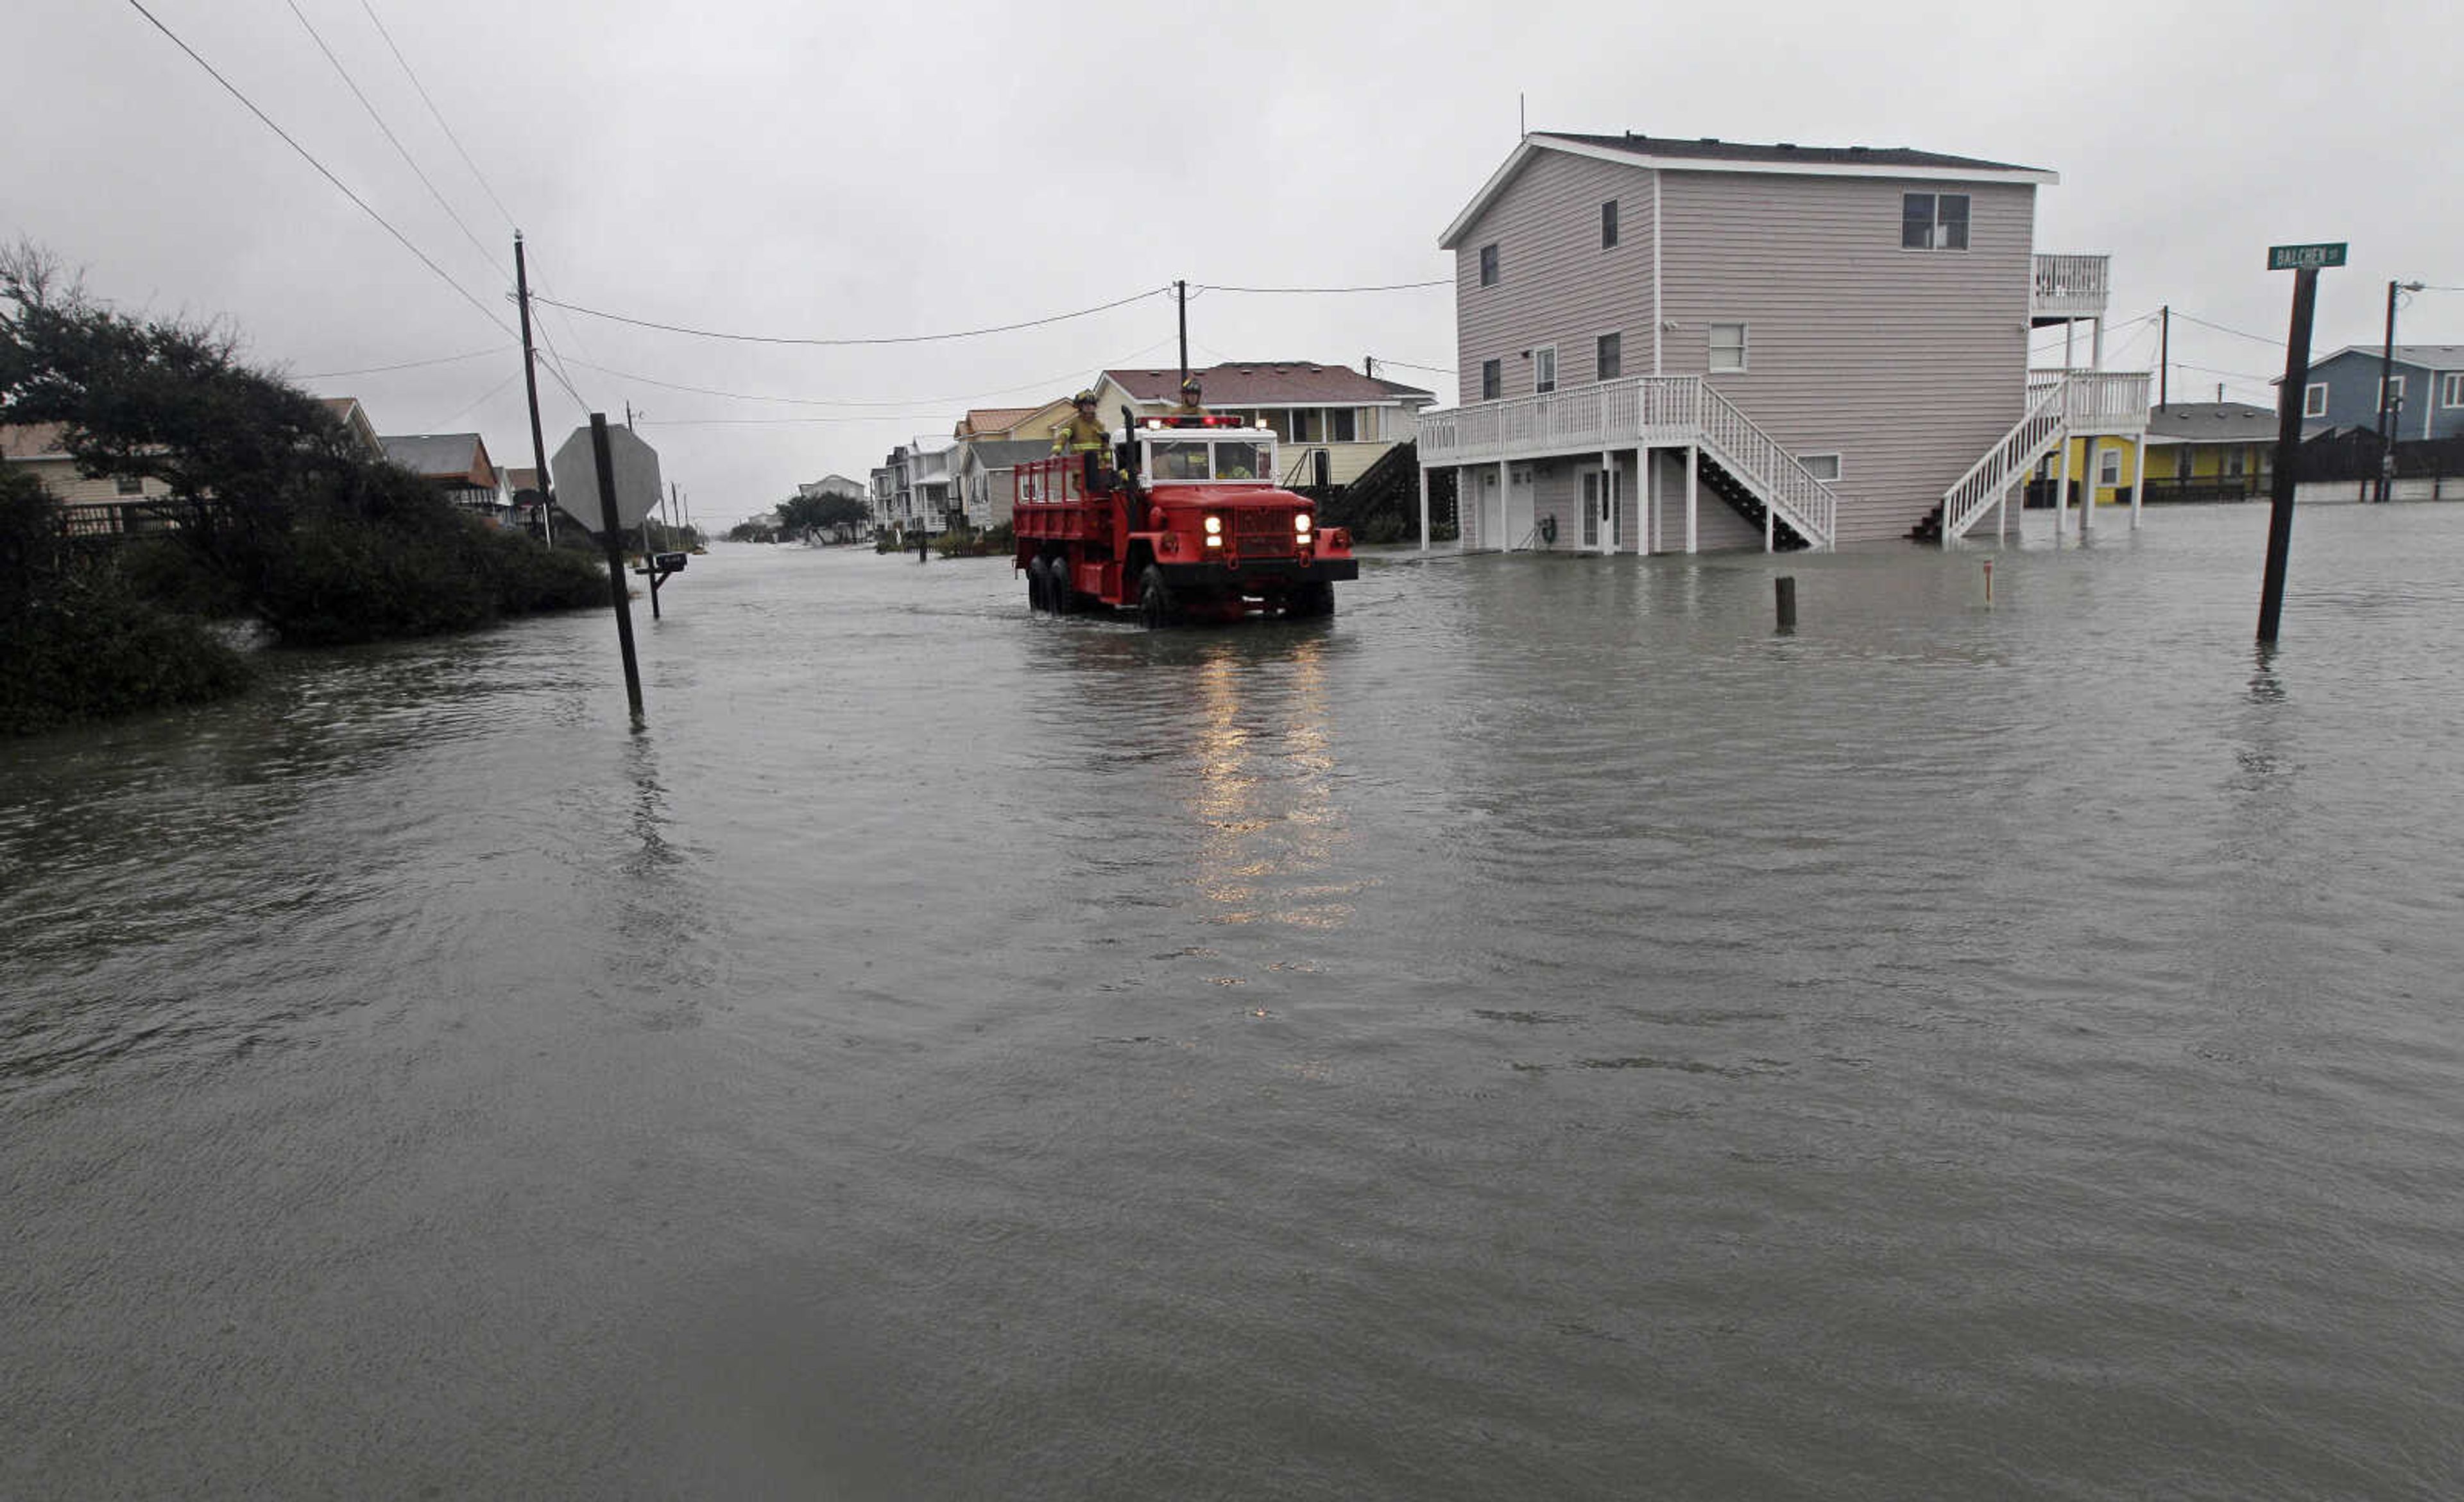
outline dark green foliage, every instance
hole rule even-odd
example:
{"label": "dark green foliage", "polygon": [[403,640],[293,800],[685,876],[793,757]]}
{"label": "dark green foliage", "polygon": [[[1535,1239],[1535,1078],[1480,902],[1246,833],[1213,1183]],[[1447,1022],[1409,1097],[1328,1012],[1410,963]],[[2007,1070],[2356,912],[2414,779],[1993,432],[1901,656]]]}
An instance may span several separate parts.
{"label": "dark green foliage", "polygon": [[168,613],[143,599],[109,553],[80,559],[57,541],[52,498],[27,475],[0,471],[0,735],[38,732],[80,720],[216,698],[242,690],[250,676],[241,655],[193,619]]}
{"label": "dark green foliage", "polygon": [[86,298],[36,250],[0,250],[0,421],[65,423],[64,443],[87,475],[146,475],[165,482],[183,517],[179,531],[140,544],[114,585],[196,612],[259,614],[285,644],[330,645],[469,629],[510,614],[605,603],[606,577],[593,553],[544,549],[525,536],[500,531],[455,508],[418,476],[364,454],[322,404],[274,376],[240,364],[229,333],[174,321],[133,318]]}

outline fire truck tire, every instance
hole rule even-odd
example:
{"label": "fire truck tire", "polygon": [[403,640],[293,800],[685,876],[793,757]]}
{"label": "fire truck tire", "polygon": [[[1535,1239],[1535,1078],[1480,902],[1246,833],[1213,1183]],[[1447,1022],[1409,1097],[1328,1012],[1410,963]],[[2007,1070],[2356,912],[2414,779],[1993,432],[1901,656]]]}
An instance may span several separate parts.
{"label": "fire truck tire", "polygon": [[1158,567],[1150,564],[1139,577],[1138,607],[1141,623],[1148,630],[1162,630],[1174,624],[1177,617],[1177,606],[1171,589]]}
{"label": "fire truck tire", "polygon": [[1056,616],[1074,613],[1078,606],[1077,593],[1069,577],[1067,563],[1063,558],[1056,557],[1047,560],[1046,589],[1046,606]]}
{"label": "fire truck tire", "polygon": [[1045,561],[1040,556],[1029,561],[1025,567],[1028,600],[1031,611],[1041,611],[1045,608],[1048,585]]}
{"label": "fire truck tire", "polygon": [[1334,611],[1334,597],[1331,583],[1314,582],[1296,586],[1287,596],[1285,614],[1291,618],[1319,618],[1332,615]]}

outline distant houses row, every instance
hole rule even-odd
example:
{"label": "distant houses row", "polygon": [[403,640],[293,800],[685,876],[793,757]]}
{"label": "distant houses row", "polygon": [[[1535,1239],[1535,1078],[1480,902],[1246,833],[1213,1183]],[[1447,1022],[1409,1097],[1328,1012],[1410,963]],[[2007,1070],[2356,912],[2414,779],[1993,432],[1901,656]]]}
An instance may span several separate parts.
{"label": "distant houses row", "polygon": [[[1434,392],[1362,370],[1307,361],[1226,362],[1196,369],[1205,409],[1269,427],[1278,434],[1284,483],[1301,490],[1329,490],[1348,485],[1418,431],[1418,413],[1437,401]],[[948,437],[919,436],[893,449],[870,475],[863,490],[874,529],[937,534],[953,527],[984,529],[1009,520],[1017,467],[1050,455],[1054,434],[1072,415],[1071,393],[1062,393],[1038,407],[972,409],[957,420]],[[1099,371],[1089,385],[1107,424],[1160,414],[1178,402],[1178,368],[1112,368]]]}
{"label": "distant houses row", "polygon": [[[543,495],[535,468],[500,468],[493,460],[479,433],[380,435],[362,403],[351,397],[319,398],[366,456],[397,464],[427,480],[457,507],[499,525],[527,528],[536,524]],[[156,508],[170,498],[167,487],[153,477],[121,475],[86,475],[68,451],[62,423],[0,425],[0,461],[33,475],[57,501],[77,512],[76,530],[97,532],[139,532],[165,524]]]}

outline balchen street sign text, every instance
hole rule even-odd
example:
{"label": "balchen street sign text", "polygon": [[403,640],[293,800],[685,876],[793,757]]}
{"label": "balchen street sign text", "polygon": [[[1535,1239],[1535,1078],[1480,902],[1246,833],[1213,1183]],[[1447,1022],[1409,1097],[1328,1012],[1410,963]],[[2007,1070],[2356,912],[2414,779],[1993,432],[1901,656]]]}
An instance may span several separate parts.
{"label": "balchen street sign text", "polygon": [[2271,271],[2315,269],[2345,266],[2348,242],[2328,243],[2273,246],[2269,250],[2268,267]]}

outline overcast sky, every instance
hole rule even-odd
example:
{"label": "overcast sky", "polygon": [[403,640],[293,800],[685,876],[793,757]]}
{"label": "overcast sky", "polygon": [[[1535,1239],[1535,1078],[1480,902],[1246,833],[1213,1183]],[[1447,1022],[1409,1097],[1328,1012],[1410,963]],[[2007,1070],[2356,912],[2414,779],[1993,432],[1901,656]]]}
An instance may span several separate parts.
{"label": "overcast sky", "polygon": [[[2280,354],[2290,276],[2262,269],[2270,242],[2348,238],[2353,264],[2322,278],[2321,346],[2376,341],[2389,276],[2464,289],[2464,209],[2451,157],[2464,7],[2437,3],[1905,5],[1244,5],[1205,8],[834,5],[784,0],[145,0],[153,12],[510,328],[511,228],[519,223],[547,294],[643,320],[744,334],[840,340],[939,332],[1032,320],[1190,281],[1252,286],[1388,284],[1451,276],[1437,236],[1515,144],[1518,93],[1535,128],[1917,147],[2054,168],[2063,182],[2039,193],[2037,249],[2114,254],[2113,368],[2150,367],[2152,325],[2124,323],[2162,303],[2276,344],[2176,321],[2174,394],[2263,401]],[[9,79],[0,99],[0,234],[29,236],[87,271],[90,288],[132,309],[229,317],[256,357],[321,394],[358,395],[385,433],[479,430],[499,463],[529,463],[517,344],[262,125],[125,0],[11,0]],[[1069,391],[1105,364],[1174,363],[1172,304],[1156,296],[1085,320],[953,342],[832,349],[715,342],[551,311],[544,321],[583,398],[615,415],[630,401],[700,520],[730,523],[832,471],[861,479],[894,442],[947,431],[967,406],[1025,405]],[[1207,293],[1190,305],[1193,359],[1454,362],[1451,293],[1422,290],[1326,297]],[[2464,343],[2464,291],[2425,291],[2409,303],[2400,339]],[[304,15],[470,232],[429,196],[298,18]],[[542,381],[550,451],[583,409]],[[421,101],[413,73],[469,153],[475,174]],[[1450,372],[1388,371],[1453,397]],[[805,404],[676,391],[654,381]]]}

